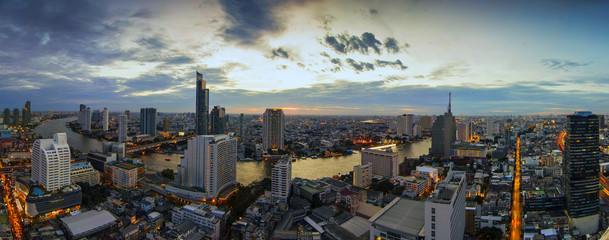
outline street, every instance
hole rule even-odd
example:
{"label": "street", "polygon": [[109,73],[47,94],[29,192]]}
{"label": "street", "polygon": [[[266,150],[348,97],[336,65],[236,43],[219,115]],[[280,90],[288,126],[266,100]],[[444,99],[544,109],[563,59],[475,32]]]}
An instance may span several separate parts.
{"label": "street", "polygon": [[522,216],[521,193],[521,167],[520,144],[520,138],[517,139],[515,156],[514,181],[512,199],[511,217],[509,239],[516,240],[522,239]]}

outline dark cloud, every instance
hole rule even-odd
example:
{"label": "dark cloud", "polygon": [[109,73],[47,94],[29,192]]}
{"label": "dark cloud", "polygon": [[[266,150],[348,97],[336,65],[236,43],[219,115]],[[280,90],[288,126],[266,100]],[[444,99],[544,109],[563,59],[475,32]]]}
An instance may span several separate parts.
{"label": "dark cloud", "polygon": [[329,31],[332,29],[331,26],[331,25],[336,19],[333,15],[327,14],[317,17],[320,23],[319,28]]}
{"label": "dark cloud", "polygon": [[141,46],[149,49],[150,50],[163,49],[167,47],[167,44],[166,44],[161,36],[153,36],[149,37],[142,37],[134,41],[137,43]]}
{"label": "dark cloud", "polygon": [[131,15],[131,17],[138,18],[152,18],[154,15],[152,11],[150,9],[146,8],[141,8]]}
{"label": "dark cloud", "polygon": [[559,70],[563,70],[567,71],[573,68],[587,66],[591,64],[593,62],[578,62],[565,60],[555,59],[544,59],[540,62],[546,67],[552,69]]}
{"label": "dark cloud", "polygon": [[226,69],[218,68],[206,68],[201,71],[207,83],[213,85],[226,85],[230,83],[230,79],[227,76],[227,71],[224,70]]}
{"label": "dark cloud", "polygon": [[329,34],[325,36],[324,40],[324,44],[332,48],[339,53],[346,54],[352,52],[358,52],[362,54],[369,54],[370,49],[377,54],[381,54],[383,45],[387,50],[389,52],[396,53],[401,50],[396,39],[390,37],[385,40],[385,44],[378,40],[374,34],[369,32],[365,32],[360,36],[345,34],[331,35]]}
{"label": "dark cloud", "polygon": [[165,60],[166,65],[167,64],[174,65],[187,64],[192,63],[195,61],[191,57],[183,55],[179,56],[177,56],[171,57]]}
{"label": "dark cloud", "polygon": [[386,38],[384,45],[387,51],[393,53],[397,53],[401,50],[400,49],[399,45],[396,39],[391,37],[387,37],[389,38]]}
{"label": "dark cloud", "polygon": [[400,70],[405,70],[409,67],[405,66],[399,59],[394,61],[376,60],[375,62],[377,67],[383,67],[390,66]]}
{"label": "dark cloud", "polygon": [[469,66],[463,62],[452,62],[454,63],[449,63],[436,68],[427,76],[430,80],[443,80],[443,79],[464,74],[465,72],[469,71]]}
{"label": "dark cloud", "polygon": [[329,61],[332,63],[337,65],[342,66],[342,61],[338,58],[333,58]]}
{"label": "dark cloud", "polygon": [[344,61],[354,70],[358,73],[364,71],[370,71],[375,69],[374,64],[360,61],[361,62],[358,62],[350,58],[348,58]]}
{"label": "dark cloud", "polygon": [[369,9],[370,14],[373,15],[377,15],[378,13],[379,12],[375,9]]}
{"label": "dark cloud", "polygon": [[275,57],[286,58],[286,59],[290,57],[288,52],[281,47],[277,48],[272,50],[272,55],[273,59]]}

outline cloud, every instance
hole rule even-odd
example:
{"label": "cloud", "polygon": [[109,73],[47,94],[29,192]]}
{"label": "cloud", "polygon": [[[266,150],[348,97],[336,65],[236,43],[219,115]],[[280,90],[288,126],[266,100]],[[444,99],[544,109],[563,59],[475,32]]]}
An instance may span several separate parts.
{"label": "cloud", "polygon": [[398,53],[400,50],[399,44],[398,43],[396,39],[391,37],[387,37],[389,38],[386,38],[384,45],[388,52],[394,53]]}
{"label": "cloud", "polygon": [[332,58],[330,61],[330,62],[339,66],[342,66],[342,61],[338,58]]}
{"label": "cloud", "polygon": [[241,45],[256,45],[264,34],[282,32],[285,28],[283,22],[279,20],[277,15],[274,11],[277,6],[282,4],[286,4],[286,1],[258,0],[220,0],[221,7],[226,14],[227,21],[225,26],[221,30],[220,34],[225,40],[237,43]]}
{"label": "cloud", "polygon": [[345,60],[350,67],[358,73],[364,71],[368,71],[373,70],[375,69],[374,64],[365,62],[358,62],[350,58],[348,58]]}
{"label": "cloud", "polygon": [[376,39],[375,35],[371,33],[367,32],[366,32],[362,34],[361,39],[366,45],[373,49],[378,54],[380,54],[380,45],[382,45],[380,41]]}
{"label": "cloud", "polygon": [[379,12],[375,9],[371,9],[373,8],[369,9],[370,14],[373,15],[377,15],[378,13]]}
{"label": "cloud", "polygon": [[154,16],[153,12],[150,9],[146,8],[141,8],[131,15],[131,17],[138,18],[150,18]]}
{"label": "cloud", "polygon": [[345,44],[339,42],[337,38],[333,36],[326,36],[325,39],[325,43],[329,45],[336,51],[342,53],[347,53]]}
{"label": "cloud", "polygon": [[325,14],[318,16],[318,20],[320,23],[319,28],[323,29],[324,30],[329,31],[332,29],[331,24],[336,21],[336,18],[332,15],[328,14]]}
{"label": "cloud", "polygon": [[378,67],[381,67],[390,66],[400,70],[405,70],[409,67],[405,66],[398,58],[398,60],[392,61],[376,60],[375,62]]}
{"label": "cloud", "polygon": [[540,61],[545,67],[556,70],[562,70],[567,71],[573,68],[587,66],[593,63],[591,62],[578,62],[565,60],[555,59],[544,59]]}
{"label": "cloud", "polygon": [[167,44],[164,42],[163,37],[159,36],[154,36],[150,37],[141,37],[134,41],[137,43],[141,46],[150,49],[150,48],[157,49],[163,49],[167,47]]}
{"label": "cloud", "polygon": [[434,69],[427,77],[431,80],[443,80],[450,77],[458,76],[468,71],[469,69],[468,65],[466,63],[462,62],[454,62],[452,63],[448,63]]}
{"label": "cloud", "polygon": [[330,34],[326,35],[324,39],[324,45],[328,46],[335,50],[336,52],[344,54],[355,52],[368,55],[371,49],[375,54],[381,54],[383,45],[389,53],[398,53],[401,49],[398,42],[395,38],[390,37],[386,39],[384,44],[379,40],[376,37],[373,33],[365,32],[360,36],[345,34],[332,35]]}
{"label": "cloud", "polygon": [[288,59],[290,57],[288,52],[281,47],[274,49],[272,49],[272,58],[277,57],[284,58]]}

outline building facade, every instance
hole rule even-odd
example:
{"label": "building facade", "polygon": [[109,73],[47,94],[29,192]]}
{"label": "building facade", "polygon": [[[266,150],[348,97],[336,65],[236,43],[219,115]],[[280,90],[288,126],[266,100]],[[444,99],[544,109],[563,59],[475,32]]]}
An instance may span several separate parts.
{"label": "building facade", "polygon": [[365,165],[358,165],[354,166],[353,173],[353,186],[364,187],[365,187],[371,184],[372,176],[372,169],[371,165],[367,164],[363,164]]}
{"label": "building facade", "polygon": [[389,148],[385,150],[379,149],[375,149],[371,148],[362,150],[361,165],[370,165],[372,170],[372,174],[381,176],[389,178],[393,178],[399,174],[399,153],[391,151]]}
{"label": "building facade", "polygon": [[218,106],[214,106],[214,107],[211,112],[211,130],[213,134],[224,134],[226,125],[225,110],[225,108],[224,108],[219,105]]}
{"label": "building facade", "polygon": [[430,154],[436,156],[447,158],[451,157],[450,156],[450,152],[451,144],[455,142],[456,137],[455,124],[455,119],[451,111],[450,94],[449,99],[448,111],[442,115],[437,117],[433,125],[432,130],[432,145],[430,150]]}
{"label": "building facade", "polygon": [[431,132],[433,124],[433,117],[431,116],[421,116],[419,121],[421,128],[421,130],[423,135],[427,136],[431,135]]}
{"label": "building facade", "polygon": [[55,133],[53,139],[39,139],[35,141],[32,150],[32,166],[31,175],[32,181],[40,184],[48,191],[54,191],[59,189],[64,186],[70,185],[70,150],[67,141],[67,137],[66,133]]}
{"label": "building facade", "polygon": [[102,116],[103,120],[102,125],[102,130],[104,131],[108,131],[109,129],[109,112],[108,108],[104,108],[102,112]]}
{"label": "building facade", "polygon": [[270,149],[275,150],[280,149],[284,149],[285,120],[285,117],[282,109],[278,108],[267,108],[264,114],[263,123],[263,130],[262,134],[263,144],[263,150],[268,150]]}
{"label": "building facade", "polygon": [[121,114],[120,116],[119,114],[118,133],[118,141],[121,142],[127,142],[128,140],[128,119],[127,115],[123,114]]}
{"label": "building facade", "polygon": [[70,170],[70,174],[71,184],[75,184],[79,182],[83,182],[87,183],[91,186],[95,185],[100,184],[100,172],[94,169],[90,163],[91,162],[81,162],[79,163],[75,163],[71,164]]}
{"label": "building facade", "polygon": [[143,108],[141,109],[140,110],[140,133],[143,134],[148,134],[153,137],[156,136],[156,109],[154,108]]}
{"label": "building facade", "polygon": [[445,179],[438,183],[435,190],[425,203],[425,240],[432,240],[449,239],[454,240],[463,239],[466,219],[465,214],[465,172],[457,171],[449,171]]}
{"label": "building facade", "polygon": [[236,183],[237,140],[226,135],[199,135],[188,141],[188,147],[184,153],[184,157],[178,167],[176,185],[189,188],[196,187],[201,189],[207,194],[209,198],[215,198],[224,189]]}
{"label": "building facade", "polygon": [[191,204],[182,207],[177,210],[172,212],[172,223],[177,226],[187,220],[192,221],[196,226],[200,227],[206,231],[206,236],[213,240],[219,239],[222,235],[222,229],[227,216],[226,212],[220,210],[215,206],[208,205],[204,204]]}
{"label": "building facade", "polygon": [[208,135],[209,122],[208,117],[209,119],[209,89],[206,89],[206,82],[203,78],[203,75],[197,71],[196,74],[196,110],[195,108],[196,116],[196,123],[195,129],[197,135]]}
{"label": "building facade", "polygon": [[107,164],[107,171],[109,171],[109,175],[111,175],[112,183],[115,187],[126,190],[131,190],[136,188],[139,179],[143,178],[144,171],[144,164],[135,161],[127,160],[125,161],[117,161]]}
{"label": "building facade", "polygon": [[88,107],[87,107],[82,111],[83,117],[82,115],[83,124],[82,122],[81,129],[84,131],[91,131],[92,119],[92,113],[90,108]]}
{"label": "building facade", "polygon": [[291,155],[287,155],[278,160],[277,163],[273,166],[272,173],[272,179],[271,191],[273,202],[278,200],[282,202],[287,202],[291,191],[291,165],[292,159]]}
{"label": "building facade", "polygon": [[575,114],[567,116],[567,133],[565,137],[565,142],[563,154],[563,186],[565,191],[567,207],[567,211],[572,229],[577,228],[581,234],[593,234],[598,231],[599,211],[599,160],[600,156],[599,141],[599,121],[598,116],[588,112],[576,112]]}
{"label": "building facade", "polygon": [[396,122],[397,134],[399,135],[403,135],[414,136],[413,123],[414,125],[413,119],[414,115],[410,114],[404,114],[400,116],[399,115]]}

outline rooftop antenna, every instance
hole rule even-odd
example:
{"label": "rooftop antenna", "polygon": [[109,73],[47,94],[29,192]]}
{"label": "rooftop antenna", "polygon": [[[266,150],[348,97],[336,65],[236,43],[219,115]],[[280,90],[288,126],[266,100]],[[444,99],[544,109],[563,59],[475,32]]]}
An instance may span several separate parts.
{"label": "rooftop antenna", "polygon": [[451,92],[449,92],[449,97],[448,110],[449,114],[451,111]]}

